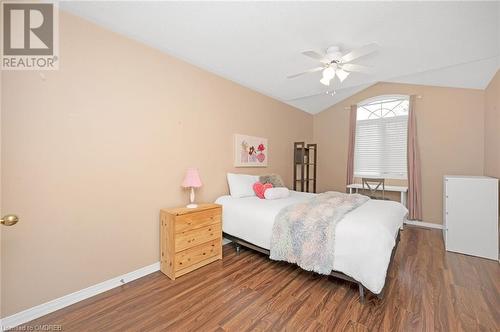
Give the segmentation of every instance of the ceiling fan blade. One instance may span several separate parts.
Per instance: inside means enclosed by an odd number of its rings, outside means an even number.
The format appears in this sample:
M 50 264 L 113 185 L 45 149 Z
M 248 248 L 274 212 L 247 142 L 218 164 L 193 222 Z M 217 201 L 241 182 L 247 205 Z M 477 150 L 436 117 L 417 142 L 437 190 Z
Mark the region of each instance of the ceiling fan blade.
M 327 61 L 327 59 L 325 59 L 325 55 L 323 54 L 321 54 L 313 50 L 309 50 L 307 51 L 303 51 L 302 54 L 309 57 L 323 62 Z
M 379 45 L 375 43 L 371 43 L 356 49 L 355 49 L 348 53 L 343 56 L 342 56 L 341 60 L 346 63 L 354 60 L 358 58 L 374 52 L 378 49 Z
M 306 71 L 291 75 L 287 76 L 288 79 L 294 78 L 300 76 L 311 73 L 320 71 L 324 69 L 323 67 L 315 67 L 317 68 L 310 69 Z
M 354 64 L 343 64 L 342 67 L 342 69 L 349 72 L 353 72 L 370 73 L 372 72 L 373 68 L 372 68 L 366 66 Z

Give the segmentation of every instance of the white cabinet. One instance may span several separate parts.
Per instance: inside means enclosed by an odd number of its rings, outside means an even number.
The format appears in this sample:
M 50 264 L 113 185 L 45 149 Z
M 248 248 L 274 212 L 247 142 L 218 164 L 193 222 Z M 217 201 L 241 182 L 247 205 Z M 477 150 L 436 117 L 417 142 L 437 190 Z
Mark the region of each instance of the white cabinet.
M 498 179 L 480 176 L 444 176 L 444 205 L 443 209 L 444 217 L 444 228 L 443 232 L 446 250 L 481 257 L 498 260 L 498 254 L 499 250 L 498 241 Z

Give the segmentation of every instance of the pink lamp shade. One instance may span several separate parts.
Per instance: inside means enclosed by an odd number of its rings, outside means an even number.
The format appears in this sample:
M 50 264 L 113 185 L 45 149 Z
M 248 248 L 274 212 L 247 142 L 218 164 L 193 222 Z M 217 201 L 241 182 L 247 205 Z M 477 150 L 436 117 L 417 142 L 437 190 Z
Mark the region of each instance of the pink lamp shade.
M 186 188 L 191 187 L 198 188 L 202 186 L 202 183 L 200 178 L 199 173 L 197 168 L 188 168 L 184 179 L 181 186 Z

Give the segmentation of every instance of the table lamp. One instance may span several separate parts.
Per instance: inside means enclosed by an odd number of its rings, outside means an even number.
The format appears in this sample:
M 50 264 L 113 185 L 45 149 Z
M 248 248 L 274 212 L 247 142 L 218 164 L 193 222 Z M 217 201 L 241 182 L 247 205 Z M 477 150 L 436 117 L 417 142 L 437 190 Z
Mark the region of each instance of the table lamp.
M 198 188 L 202 186 L 202 183 L 200 178 L 199 173 L 197 168 L 188 168 L 184 179 L 182 183 L 182 187 L 191 189 L 190 194 L 190 203 L 185 207 L 190 208 L 196 208 L 199 206 L 198 205 L 194 203 L 195 197 L 195 195 L 194 188 Z

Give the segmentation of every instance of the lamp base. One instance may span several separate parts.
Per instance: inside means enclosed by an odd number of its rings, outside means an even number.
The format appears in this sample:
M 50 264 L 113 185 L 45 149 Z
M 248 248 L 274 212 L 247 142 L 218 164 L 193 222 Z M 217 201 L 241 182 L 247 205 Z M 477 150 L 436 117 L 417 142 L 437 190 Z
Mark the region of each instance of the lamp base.
M 187 208 L 197 208 L 198 206 L 198 204 L 193 204 L 195 203 L 186 205 Z

